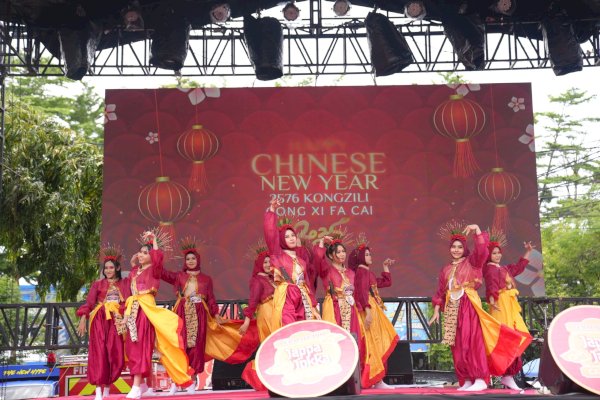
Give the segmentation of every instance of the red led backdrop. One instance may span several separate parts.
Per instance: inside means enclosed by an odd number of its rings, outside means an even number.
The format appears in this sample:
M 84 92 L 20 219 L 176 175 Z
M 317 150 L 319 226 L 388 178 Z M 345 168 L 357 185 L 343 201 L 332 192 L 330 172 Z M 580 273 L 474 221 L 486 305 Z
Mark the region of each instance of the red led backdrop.
M 531 95 L 530 84 L 498 84 L 494 85 L 443 86 L 210 89 L 108 90 L 106 96 L 105 148 L 102 240 L 123 245 L 127 257 L 137 250 L 136 236 L 146 228 L 161 223 L 174 231 L 178 238 L 191 234 L 201 241 L 202 269 L 214 278 L 216 297 L 223 299 L 247 298 L 252 261 L 246 258 L 248 247 L 262 237 L 262 217 L 271 196 L 278 195 L 285 201 L 280 211 L 297 218 L 299 232 L 314 239 L 342 222 L 351 233 L 366 232 L 373 249 L 377 274 L 385 256 L 398 260 L 393 267 L 393 287 L 382 291 L 384 296 L 430 296 L 435 289 L 438 270 L 448 261 L 448 245 L 437 236 L 439 227 L 454 216 L 485 227 L 496 225 L 506 227 L 509 244 L 502 261 L 516 262 L 526 239 L 540 245 Z M 537 251 L 521 280 L 521 295 L 544 295 L 540 256 Z M 180 269 L 183 262 L 179 257 L 167 260 L 167 268 Z M 166 282 L 160 292 L 163 298 L 173 297 Z

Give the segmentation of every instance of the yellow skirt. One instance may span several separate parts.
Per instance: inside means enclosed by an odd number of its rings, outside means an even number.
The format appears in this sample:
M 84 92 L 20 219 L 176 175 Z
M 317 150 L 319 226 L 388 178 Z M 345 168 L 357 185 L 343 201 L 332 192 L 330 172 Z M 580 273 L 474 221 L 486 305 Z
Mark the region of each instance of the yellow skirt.
M 497 310 L 490 306 L 491 315 L 500 322 L 508 326 L 521 332 L 529 333 L 528 329 L 522 317 L 521 313 L 522 309 L 517 299 L 519 292 L 515 289 L 501 289 L 499 293 L 497 304 L 500 310 Z
M 366 360 L 365 367 L 361 374 L 361 383 L 364 388 L 368 388 L 383 379 L 386 373 L 386 364 L 387 360 L 393 351 L 399 339 L 398 335 L 387 317 L 372 296 L 369 296 L 369 303 L 371 307 L 372 321 L 370 328 L 365 330 L 366 352 Z M 360 313 L 360 317 L 363 327 L 367 315 L 364 311 Z
M 273 298 L 259 305 L 256 310 L 256 322 L 258 330 L 259 338 L 260 342 L 264 341 L 273 331 L 272 327 L 273 313 Z
M 209 359 L 212 358 L 232 364 L 237 364 L 246 361 L 254 352 L 258 347 L 259 343 L 258 336 L 258 331 L 255 323 L 251 324 L 247 332 L 243 336 L 239 334 L 239 329 L 244 322 L 240 320 L 229 320 L 219 325 L 214 317 L 210 315 L 207 305 L 203 302 L 207 315 L 207 332 L 205 350 L 205 354 Z

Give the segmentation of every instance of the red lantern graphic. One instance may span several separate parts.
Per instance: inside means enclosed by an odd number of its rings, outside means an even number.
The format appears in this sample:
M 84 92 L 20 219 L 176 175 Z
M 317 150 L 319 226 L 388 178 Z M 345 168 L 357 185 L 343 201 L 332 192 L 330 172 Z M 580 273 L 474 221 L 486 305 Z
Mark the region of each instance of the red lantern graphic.
M 468 177 L 473 175 L 475 171 L 480 169 L 474 157 L 470 143 L 470 139 L 482 132 L 486 123 L 486 116 L 482 107 L 474 101 L 465 98 L 460 95 L 452 95 L 449 99 L 438 106 L 434 112 L 433 119 L 433 125 L 437 132 L 441 135 L 455 140 L 456 146 L 453 173 L 453 177 Z
M 161 176 L 156 178 L 156 181 L 146 186 L 141 192 L 138 199 L 138 206 L 139 210 L 144 217 L 157 223 L 175 239 L 173 223 L 179 220 L 186 215 L 191 206 L 191 196 L 184 186 L 176 182 L 171 181 L 168 176 Z
M 482 176 L 478 183 L 478 191 L 481 198 L 495 205 L 495 210 L 493 224 L 494 228 L 507 232 L 508 222 L 508 210 L 507 205 L 517 199 L 520 194 L 521 188 L 520 182 L 514 174 L 506 172 L 501 168 L 497 167 L 492 169 L 492 171 Z
M 182 133 L 178 139 L 177 145 L 177 149 L 180 155 L 186 159 L 193 162 L 192 171 L 189 181 L 188 187 L 192 190 L 202 193 L 206 192 L 208 185 L 204 164 L 204 162 L 210 159 L 216 155 L 219 149 L 220 145 L 219 141 L 216 135 L 211 131 L 196 123 L 192 128 Z

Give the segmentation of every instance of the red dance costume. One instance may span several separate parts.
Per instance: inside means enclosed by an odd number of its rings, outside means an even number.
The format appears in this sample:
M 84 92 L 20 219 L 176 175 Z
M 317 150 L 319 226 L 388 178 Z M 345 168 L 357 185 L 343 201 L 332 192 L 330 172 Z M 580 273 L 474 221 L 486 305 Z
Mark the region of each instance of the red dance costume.
M 361 382 L 363 387 L 370 387 L 383 379 L 386 373 L 387 361 L 397 344 L 399 337 L 391 323 L 384 312 L 385 306 L 379 294 L 378 289 L 392 286 L 391 273 L 383 271 L 380 277 L 376 276 L 366 264 L 365 255 L 366 251 L 370 249 L 366 246 L 359 246 L 350 254 L 349 264 L 355 271 L 355 282 L 356 286 L 355 297 L 363 325 L 366 318 L 366 310 L 370 309 L 372 319 L 371 326 L 365 330 L 366 354 L 366 365 L 361 374 Z
M 514 329 L 528 333 L 526 326 L 520 314 L 521 309 L 517 299 L 518 292 L 516 286 L 515 277 L 522 273 L 530 261 L 521 257 L 517 263 L 504 266 L 495 263 L 489 262 L 483 267 L 483 271 L 486 287 L 486 300 L 493 296 L 496 304 L 500 304 L 500 297 L 503 297 L 503 301 L 499 311 L 493 308 L 490 311 L 491 315 L 503 323 Z M 522 359 L 519 355 L 515 360 L 507 369 L 505 375 L 515 375 L 522 369 Z
M 124 301 L 130 294 L 128 281 L 122 279 L 112 283 L 107 279 L 94 281 L 86 298 L 86 302 L 77 310 L 77 316 L 86 316 L 89 320 L 89 347 L 87 376 L 89 383 L 98 386 L 108 386 L 118 379 L 124 367 L 124 348 L 123 337 L 117 332 L 116 321 L 124 312 Z
M 267 254 L 261 255 L 255 260 L 252 276 L 250 280 L 250 293 L 248 306 L 243 311 L 245 317 L 253 319 L 256 312 L 257 323 L 261 343 L 272 331 L 271 325 L 272 313 L 272 301 L 276 285 L 275 284 L 272 276 L 263 272 L 263 265 L 264 259 L 269 256 Z
M 287 225 L 278 230 L 277 223 L 277 215 L 268 209 L 264 216 L 264 237 L 270 254 L 274 280 L 277 287 L 274 293 L 274 313 L 272 329 L 276 330 L 281 326 L 297 321 L 314 318 L 317 313 L 315 309 L 317 302 L 309 287 L 307 271 L 308 253 L 300 247 L 295 258 L 283 251 L 288 248 L 285 241 L 285 233 L 288 229 L 296 233 L 291 226 Z
M 459 263 L 446 265 L 439 274 L 437 290 L 432 300 L 433 305 L 438 305 L 443 312 L 447 301 L 447 296 L 454 294 L 461 296 L 458 305 L 458 317 L 456 326 L 455 343 L 451 348 L 454 362 L 455 371 L 461 387 L 467 379 L 473 381 L 481 379 L 489 383 L 490 375 L 482 330 L 479 317 L 465 290 L 469 289 L 476 291 L 483 283 L 482 268 L 488 258 L 488 234 L 484 232 L 474 237 L 475 247 L 473 252 L 470 256 L 465 240 L 460 240 L 464 248 L 464 260 Z
M 208 313 L 213 317 L 220 311 L 214 295 L 212 279 L 207 275 L 201 272 L 195 276 L 184 271 L 174 272 L 163 269 L 161 275 L 162 279 L 173 286 L 177 296 L 177 301 L 173 311 L 185 322 L 182 334 L 191 367 L 198 373 L 204 371 L 205 357 L 205 351 L 207 332 L 207 325 Z M 200 255 L 194 252 L 196 256 L 198 264 L 200 264 Z

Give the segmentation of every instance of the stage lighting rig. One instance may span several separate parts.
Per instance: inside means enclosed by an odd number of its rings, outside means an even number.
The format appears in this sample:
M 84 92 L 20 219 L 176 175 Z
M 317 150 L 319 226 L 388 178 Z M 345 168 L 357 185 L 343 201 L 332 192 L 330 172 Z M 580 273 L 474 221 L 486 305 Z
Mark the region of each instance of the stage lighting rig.
M 144 30 L 144 21 L 142 16 L 141 9 L 140 5 L 138 1 L 133 1 L 122 11 L 122 15 L 124 26 L 124 31 L 140 31 Z
M 283 75 L 283 30 L 278 19 L 270 17 L 254 18 L 250 15 L 244 16 L 244 38 L 246 42 L 250 59 L 258 80 L 271 80 L 279 78 Z
M 155 28 L 152 37 L 150 60 L 151 64 L 163 69 L 178 71 L 183 67 L 187 55 L 189 40 L 190 24 L 186 17 L 179 12 L 168 6 L 160 12 L 162 16 L 159 24 Z
M 422 1 L 408 1 L 405 6 L 404 14 L 409 17 L 416 20 L 420 20 L 424 19 L 427 14 L 425 6 Z
M 220 23 L 225 23 L 231 16 L 231 6 L 227 3 L 221 3 L 213 6 L 210 11 L 210 16 L 211 22 L 215 24 Z
M 517 0 L 497 0 L 490 6 L 491 10 L 499 14 L 510 16 L 515 12 L 517 5 Z
M 412 53 L 406 40 L 401 33 L 388 18 L 381 14 L 374 12 L 370 12 L 366 18 L 365 23 L 371 56 L 371 63 L 375 72 L 375 76 L 387 76 L 401 71 L 413 62 Z
M 575 34 L 574 28 L 572 24 L 561 16 L 555 16 L 542 20 L 541 24 L 544 43 L 555 75 L 559 76 L 574 72 L 581 71 L 583 67 L 583 52 Z
M 351 7 L 351 3 L 347 0 L 336 0 L 333 6 L 333 10 L 336 16 L 340 17 L 345 16 L 349 13 Z
M 295 4 L 294 1 L 291 1 L 286 4 L 282 10 L 283 15 L 286 20 L 289 21 L 294 21 L 298 19 L 299 18 L 300 10 Z

